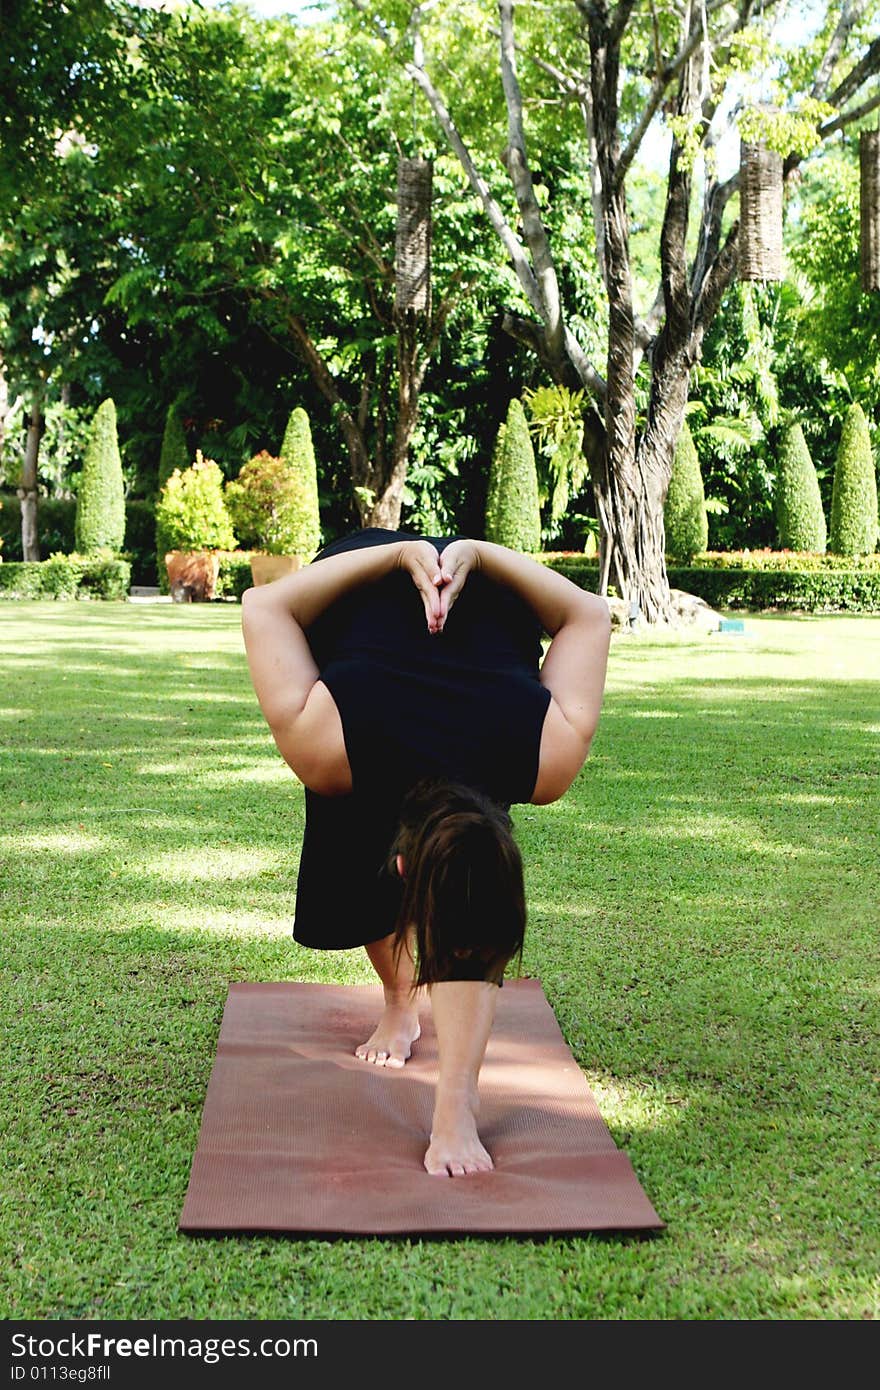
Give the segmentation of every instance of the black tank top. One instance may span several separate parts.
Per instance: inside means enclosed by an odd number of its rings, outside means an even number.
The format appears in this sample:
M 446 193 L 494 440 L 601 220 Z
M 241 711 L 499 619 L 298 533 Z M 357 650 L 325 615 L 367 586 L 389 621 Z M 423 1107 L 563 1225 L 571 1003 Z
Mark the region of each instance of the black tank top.
M 388 867 L 403 796 L 424 776 L 446 777 L 481 790 L 504 807 L 530 801 L 537 777 L 542 727 L 551 696 L 539 681 L 542 627 L 532 611 L 514 593 L 477 572 L 470 575 L 440 635 L 429 635 L 422 600 L 409 575 L 398 571 L 338 599 L 308 631 L 308 640 L 323 679 L 340 713 L 353 785 L 351 795 L 327 798 L 306 789 L 306 824 L 298 873 L 294 939 L 310 947 L 345 950 L 386 936 L 394 929 L 401 898 L 401 881 Z M 312 563 L 344 551 L 420 537 L 410 532 L 368 528 L 326 546 Z M 452 538 L 427 537 L 440 553 Z

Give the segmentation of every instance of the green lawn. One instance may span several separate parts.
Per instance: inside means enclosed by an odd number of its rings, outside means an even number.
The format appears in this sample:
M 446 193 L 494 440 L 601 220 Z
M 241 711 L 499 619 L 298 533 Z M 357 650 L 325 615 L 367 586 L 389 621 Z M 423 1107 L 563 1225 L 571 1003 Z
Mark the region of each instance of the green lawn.
M 859 1319 L 880 1313 L 878 901 L 880 617 L 746 617 L 746 633 L 613 639 L 606 704 L 591 758 L 567 797 L 552 806 L 513 808 L 527 869 L 530 921 L 523 970 L 540 978 L 617 1143 L 626 1149 L 667 1230 L 659 1236 L 508 1241 L 197 1239 L 176 1234 L 229 980 L 370 981 L 363 953 L 308 953 L 289 938 L 304 803 L 300 787 L 278 758 L 249 686 L 236 607 L 30 602 L 0 608 L 4 1086 L 1 1316 L 19 1319 Z

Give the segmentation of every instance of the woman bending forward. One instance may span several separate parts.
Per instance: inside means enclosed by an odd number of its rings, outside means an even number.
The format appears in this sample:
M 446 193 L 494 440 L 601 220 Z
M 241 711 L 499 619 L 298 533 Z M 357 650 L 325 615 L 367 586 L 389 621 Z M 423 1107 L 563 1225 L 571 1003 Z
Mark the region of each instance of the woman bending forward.
M 439 1070 L 430 1140 L 424 1160 L 428 1173 L 455 1176 L 492 1169 L 492 1161 L 477 1134 L 478 1078 L 506 965 L 522 948 L 526 917 L 522 863 L 508 810 L 513 803 L 547 804 L 563 796 L 585 761 L 598 723 L 606 676 L 611 624 L 606 603 L 534 560 L 492 542 L 424 537 L 371 527 L 325 547 L 311 564 L 289 576 L 243 594 L 243 632 L 254 688 L 276 745 L 306 789 L 306 824 L 298 876 L 294 938 L 320 950 L 363 945 L 384 987 L 385 1008 L 374 1032 L 355 1052 L 368 1065 L 401 1067 L 419 1035 L 418 990 L 428 988 L 439 1048 Z M 541 661 L 543 631 L 552 639 Z

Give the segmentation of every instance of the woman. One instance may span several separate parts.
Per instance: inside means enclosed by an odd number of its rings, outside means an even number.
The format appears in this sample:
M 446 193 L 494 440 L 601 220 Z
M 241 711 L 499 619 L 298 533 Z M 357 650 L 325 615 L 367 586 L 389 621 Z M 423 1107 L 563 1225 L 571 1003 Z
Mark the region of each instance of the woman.
M 280 752 L 306 788 L 306 824 L 297 889 L 295 939 L 320 949 L 347 949 L 362 943 L 384 987 L 385 1009 L 373 1035 L 356 1049 L 356 1056 L 375 1066 L 402 1067 L 419 1035 L 417 988 L 428 986 L 439 1051 L 439 1072 L 426 1170 L 455 1177 L 493 1167 L 477 1133 L 477 1084 L 505 965 L 521 948 L 525 919 L 522 866 L 507 810 L 515 802 L 546 804 L 564 795 L 586 759 L 599 720 L 611 634 L 607 604 L 538 562 L 491 542 L 417 537 L 411 533 L 369 528 L 326 547 L 308 567 L 243 595 L 243 633 L 255 691 Z M 552 639 L 541 663 L 541 630 Z

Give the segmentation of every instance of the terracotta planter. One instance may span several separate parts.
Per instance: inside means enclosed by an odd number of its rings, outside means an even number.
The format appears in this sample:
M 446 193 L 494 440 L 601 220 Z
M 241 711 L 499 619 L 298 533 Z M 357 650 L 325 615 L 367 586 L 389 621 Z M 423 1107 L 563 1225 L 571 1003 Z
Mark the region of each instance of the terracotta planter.
M 175 602 L 207 601 L 215 596 L 219 572 L 220 557 L 217 551 L 186 552 L 174 551 L 164 555 L 171 596 Z
M 253 553 L 250 558 L 250 564 L 254 586 L 270 583 L 301 567 L 301 557 L 296 555 L 276 555 Z

